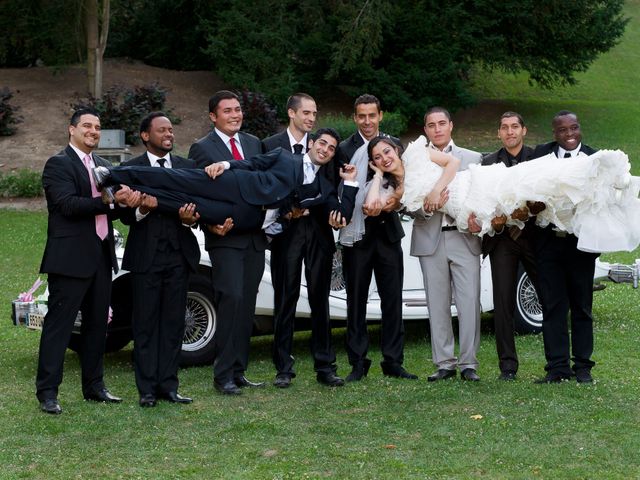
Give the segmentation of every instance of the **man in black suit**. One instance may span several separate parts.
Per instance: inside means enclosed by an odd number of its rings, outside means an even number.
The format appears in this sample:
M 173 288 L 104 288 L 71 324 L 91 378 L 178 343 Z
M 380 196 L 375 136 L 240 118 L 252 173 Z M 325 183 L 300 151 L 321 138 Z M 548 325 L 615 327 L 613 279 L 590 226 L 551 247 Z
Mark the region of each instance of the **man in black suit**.
M 97 112 L 91 109 L 79 109 L 72 115 L 68 129 L 70 143 L 63 151 L 48 159 L 43 170 L 42 181 L 47 201 L 48 215 L 47 240 L 40 271 L 48 274 L 49 301 L 40 342 L 36 388 L 41 410 L 52 415 L 62 413 L 57 397 L 63 374 L 64 356 L 78 311 L 82 313 L 80 361 L 82 373 L 82 391 L 85 399 L 100 402 L 119 403 L 121 399 L 111 394 L 105 386 L 103 378 L 103 360 L 111 287 L 111 270 L 117 271 L 118 267 L 115 255 L 113 231 L 111 220 L 119 215 L 120 209 L 118 204 L 105 204 L 96 189 L 90 171 L 95 166 L 108 166 L 108 162 L 91 153 L 99 144 L 101 123 Z M 116 199 L 119 204 L 135 205 L 140 197 L 126 188 L 116 193 Z
M 288 388 L 294 375 L 292 349 L 295 313 L 300 292 L 302 265 L 304 261 L 312 324 L 311 347 L 318 382 L 328 386 L 342 386 L 345 382 L 336 375 L 336 357 L 331 344 L 331 331 L 329 313 L 329 298 L 333 255 L 336 249 L 332 230 L 329 224 L 330 212 L 338 212 L 346 224 L 350 220 L 358 187 L 355 168 L 348 166 L 340 173 L 345 183 L 340 200 L 333 184 L 321 174 L 321 169 L 333 159 L 339 142 L 339 135 L 334 129 L 322 128 L 316 132 L 303 159 L 304 179 L 301 189 L 305 189 L 304 198 L 315 197 L 310 206 L 304 210 L 294 207 L 290 213 L 295 213 L 283 233 L 274 237 L 271 246 L 272 281 L 274 289 L 274 336 L 273 359 L 277 372 L 274 386 L 281 388 Z M 309 189 L 313 189 L 313 195 L 309 195 Z
M 535 252 L 537 264 L 539 293 L 543 311 L 543 334 L 546 362 L 546 375 L 536 383 L 557 383 L 568 379 L 574 374 L 579 383 L 592 383 L 591 369 L 595 364 L 591 359 L 593 348 L 593 322 L 592 313 L 593 291 L 593 279 L 597 254 L 584 252 L 577 249 L 577 236 L 554 230 L 554 225 L 550 225 L 546 228 L 535 227 Z M 555 141 L 535 148 L 532 158 L 538 158 L 552 153 L 558 158 L 558 162 L 570 162 L 575 157 L 594 154 L 595 150 L 582 143 L 581 129 L 576 114 L 564 110 L 557 113 L 553 119 L 552 126 Z M 571 338 L 570 340 L 567 320 L 569 309 L 571 313 Z M 572 354 L 573 365 L 570 369 L 570 354 Z
M 306 93 L 297 93 L 289 97 L 286 107 L 289 120 L 288 129 L 264 139 L 262 142 L 264 151 L 267 152 L 279 147 L 298 155 L 307 153 L 309 149 L 309 135 L 315 125 L 317 113 L 316 101 Z
M 362 208 L 366 218 L 364 235 L 359 241 L 343 247 L 343 269 L 346 281 L 348 318 L 346 343 L 348 356 L 352 370 L 346 378 L 347 381 L 358 381 L 367 375 L 371 362 L 367 357 L 369 343 L 366 321 L 366 310 L 370 284 L 374 273 L 381 302 L 382 315 L 381 348 L 383 359 L 381 365 L 383 374 L 397 378 L 418 379 L 415 375 L 408 373 L 403 367 L 404 328 L 402 318 L 403 257 L 401 242 L 404 232 L 396 211 L 403 189 L 398 188 L 394 197 L 390 198 L 383 208 L 372 209 L 356 203 L 355 208 Z M 350 162 L 357 150 L 377 136 L 389 136 L 379 131 L 379 124 L 383 117 L 379 99 L 372 95 L 366 94 L 357 98 L 354 104 L 354 120 L 358 131 L 340 143 L 336 157 L 339 167 Z M 400 145 L 399 139 L 391 138 L 396 143 Z
M 200 255 L 198 243 L 190 228 L 199 219 L 192 204 L 185 205 L 171 216 L 156 211 L 157 201 L 154 197 L 143 195 L 141 204 L 137 209 L 128 211 L 122 218 L 123 223 L 130 225 L 122 267 L 132 273 L 134 361 L 136 383 L 140 396 L 139 404 L 143 407 L 155 407 L 158 397 L 174 403 L 191 403 L 192 399 L 179 394 L 177 374 L 184 330 L 189 274 L 197 271 Z M 195 168 L 194 162 L 170 153 L 173 149 L 174 137 L 171 121 L 161 112 L 153 112 L 143 119 L 140 126 L 140 137 L 147 149 L 146 153 L 127 162 L 125 166 L 143 166 L 170 169 Z
M 232 219 L 228 218 L 224 224 L 204 227 L 205 246 L 211 258 L 214 299 L 218 321 L 215 336 L 214 387 L 223 394 L 240 394 L 243 387 L 259 387 L 265 384 L 251 382 L 245 376 L 249 358 L 250 339 L 253 326 L 256 298 L 264 267 L 265 250 L 268 244 L 265 234 L 260 228 L 246 232 L 234 232 Z M 215 127 L 210 133 L 193 144 L 188 154 L 200 169 L 217 161 L 247 159 L 262 152 L 261 142 L 257 137 L 240 131 L 243 115 L 238 96 L 231 92 L 222 90 L 213 95 L 209 102 L 209 116 Z
M 518 367 L 518 360 L 515 343 L 513 317 L 515 306 L 518 266 L 521 262 L 534 286 L 537 281 L 534 255 L 531 238 L 533 225 L 532 220 L 528 220 L 528 212 L 524 209 L 519 217 L 522 221 L 526 221 L 523 231 L 515 227 L 505 228 L 506 216 L 495 218 L 493 226 L 496 233 L 494 236 L 485 235 L 482 239 L 482 254 L 490 256 L 493 290 L 495 333 L 500 372 L 499 378 L 503 380 L 515 380 Z M 523 144 L 527 131 L 522 116 L 515 112 L 505 112 L 501 117 L 497 134 L 504 147 L 482 158 L 482 166 L 503 163 L 507 168 L 532 159 L 533 149 Z

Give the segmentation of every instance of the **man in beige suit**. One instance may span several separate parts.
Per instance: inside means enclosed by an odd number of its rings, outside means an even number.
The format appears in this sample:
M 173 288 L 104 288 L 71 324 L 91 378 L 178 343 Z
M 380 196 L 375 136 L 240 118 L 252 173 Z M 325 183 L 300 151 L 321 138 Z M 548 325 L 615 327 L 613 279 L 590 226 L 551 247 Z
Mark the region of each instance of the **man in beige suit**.
M 471 234 L 458 232 L 453 218 L 439 212 L 423 210 L 415 212 L 410 254 L 419 258 L 423 276 L 429 313 L 432 351 L 432 359 L 438 370 L 428 377 L 428 381 L 442 380 L 456 376 L 456 368 L 460 369 L 463 380 L 480 381 L 477 372 L 478 363 L 476 355 L 480 341 L 480 263 L 481 243 L 479 238 Z M 424 118 L 425 124 L 424 129 L 430 143 L 430 147 L 450 154 L 461 161 L 459 170 L 465 170 L 471 163 L 481 163 L 481 153 L 457 147 L 451 138 L 453 126 L 449 112 L 442 107 L 433 107 L 427 111 Z M 455 345 L 450 308 L 452 293 L 452 282 L 459 323 L 459 359 L 455 355 Z

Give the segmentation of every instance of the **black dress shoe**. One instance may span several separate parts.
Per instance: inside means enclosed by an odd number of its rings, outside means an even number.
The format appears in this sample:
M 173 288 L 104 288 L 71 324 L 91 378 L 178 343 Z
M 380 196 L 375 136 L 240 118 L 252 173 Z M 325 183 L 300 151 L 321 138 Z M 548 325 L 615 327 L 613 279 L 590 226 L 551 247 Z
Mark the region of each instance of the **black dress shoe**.
M 456 376 L 456 370 L 444 369 L 438 369 L 435 373 L 431 375 L 427 378 L 428 382 L 433 382 L 447 379 L 452 378 Z
M 333 372 L 317 372 L 317 381 L 322 384 L 331 387 L 337 387 L 344 386 L 345 383 L 343 379 L 338 376 Z
M 234 382 L 237 387 L 242 388 L 260 388 L 265 386 L 265 382 L 252 382 L 245 377 L 246 376 L 240 376 L 242 377 L 238 377 L 234 378 Z
M 288 388 L 291 384 L 292 376 L 288 374 L 278 373 L 280 374 L 277 374 L 275 379 L 273 383 L 274 386 L 278 388 Z
M 401 366 L 397 366 L 389 368 L 382 367 L 383 375 L 390 377 L 404 379 L 417 380 L 418 376 L 414 374 L 408 372 Z
M 92 393 L 86 394 L 84 395 L 85 400 L 107 403 L 121 403 L 122 399 L 113 395 L 105 388 Z
M 224 383 L 219 383 L 214 380 L 214 388 L 222 394 L 227 395 L 239 395 L 242 393 L 240 388 L 236 386 L 236 384 L 232 381 L 228 381 Z
M 461 378 L 464 380 L 469 381 L 473 381 L 475 382 L 480 381 L 480 377 L 477 374 L 476 370 L 471 368 L 467 368 L 461 371 Z
M 514 381 L 516 378 L 516 371 L 506 370 L 501 372 L 500 376 L 498 378 L 499 380 L 508 381 Z
M 139 403 L 140 407 L 146 408 L 155 407 L 157 403 L 156 397 L 152 394 L 143 394 L 140 396 Z
M 560 383 L 564 381 L 568 381 L 570 379 L 570 375 L 564 374 L 559 374 L 555 373 L 553 374 L 549 373 L 541 378 L 534 380 L 534 384 L 545 384 Z
M 169 391 L 171 392 L 166 392 L 160 395 L 159 394 L 159 398 L 166 400 L 172 403 L 190 404 L 194 400 L 191 398 L 180 395 L 177 391 Z
M 62 413 L 62 409 L 57 399 L 46 399 L 40 403 L 40 409 L 44 412 L 50 414 L 57 415 Z
M 92 173 L 94 180 L 95 185 L 97 190 L 100 191 L 109 178 L 110 178 L 111 174 L 110 170 L 106 167 L 98 166 L 92 169 Z
M 371 360 L 366 358 L 352 366 L 352 370 L 349 375 L 345 379 L 347 382 L 358 381 L 362 380 L 362 378 L 366 377 L 370 368 L 371 364 Z
M 576 379 L 578 383 L 591 383 L 593 382 L 593 378 L 591 374 L 589 369 L 580 369 L 575 372 Z

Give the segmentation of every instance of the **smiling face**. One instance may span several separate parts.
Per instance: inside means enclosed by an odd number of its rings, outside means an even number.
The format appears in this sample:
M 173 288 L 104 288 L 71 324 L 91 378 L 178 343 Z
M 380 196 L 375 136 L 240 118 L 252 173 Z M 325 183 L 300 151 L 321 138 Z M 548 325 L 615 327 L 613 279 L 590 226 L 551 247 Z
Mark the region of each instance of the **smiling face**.
M 392 173 L 398 170 L 401 165 L 401 160 L 400 160 L 397 147 L 392 145 L 386 141 L 382 140 L 371 149 L 371 159 L 379 169 L 386 173 Z
M 326 134 L 322 134 L 319 138 L 314 141 L 310 141 L 310 146 L 309 155 L 313 163 L 319 165 L 325 165 L 334 157 L 337 146 L 337 141 L 333 136 Z
M 453 123 L 444 112 L 433 112 L 427 116 L 424 128 L 425 133 L 432 144 L 440 150 L 444 149 L 450 142 L 453 128 Z
M 575 114 L 568 114 L 555 118 L 553 124 L 553 132 L 555 141 L 564 149 L 568 151 L 574 150 L 581 144 L 581 132 L 580 125 Z
M 231 137 L 237 133 L 241 129 L 243 118 L 243 113 L 239 101 L 236 99 L 221 99 L 214 112 L 210 112 L 210 120 L 214 123 L 216 128 L 226 135 Z
M 502 142 L 503 145 L 511 154 L 519 152 L 522 147 L 527 131 L 526 127 L 521 126 L 518 117 L 506 117 L 501 119 L 501 123 L 498 132 L 498 137 Z
M 173 127 L 170 120 L 166 117 L 157 117 L 152 119 L 148 132 L 141 132 L 141 138 L 146 144 L 148 151 L 157 156 L 162 157 L 173 149 L 174 141 Z
M 90 114 L 85 114 L 80 117 L 77 125 L 70 125 L 69 127 L 70 143 L 82 151 L 88 154 L 94 149 L 98 147 L 100 138 L 101 128 L 100 120 L 97 116 Z
M 383 117 L 383 113 L 378 108 L 377 104 L 373 103 L 363 103 L 357 105 L 354 116 L 354 120 L 359 131 L 366 140 L 370 140 L 379 134 L 379 124 Z
M 317 109 L 315 101 L 302 97 L 300 105 L 297 110 L 288 109 L 288 116 L 290 120 L 290 128 L 303 136 L 304 134 L 312 131 L 315 125 L 317 113 Z

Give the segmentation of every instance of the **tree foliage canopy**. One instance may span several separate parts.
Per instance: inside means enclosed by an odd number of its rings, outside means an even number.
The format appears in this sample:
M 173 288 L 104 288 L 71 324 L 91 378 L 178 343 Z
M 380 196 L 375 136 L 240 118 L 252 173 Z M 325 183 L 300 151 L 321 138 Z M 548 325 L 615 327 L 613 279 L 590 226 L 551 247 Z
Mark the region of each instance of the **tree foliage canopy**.
M 411 116 L 418 116 L 429 105 L 441 103 L 453 108 L 469 104 L 472 100 L 469 90 L 469 71 L 477 65 L 489 71 L 528 72 L 531 81 L 547 87 L 575 82 L 575 74 L 586 70 L 597 56 L 613 47 L 621 38 L 627 21 L 622 14 L 623 0 L 575 0 L 571 2 L 557 2 L 553 0 L 454 0 L 447 2 L 431 0 L 263 0 L 259 2 L 190 0 L 112 0 L 112 19 L 107 56 L 130 56 L 158 66 L 176 69 L 213 69 L 234 88 L 260 91 L 280 106 L 292 91 L 303 90 L 313 93 L 324 87 L 337 87 L 353 95 L 367 91 L 381 97 L 387 106 Z M 59 2 L 6 0 L 9 12 L 0 23 L 5 37 L 0 44 L 0 65 L 25 64 L 39 57 L 47 63 L 69 61 L 78 50 L 71 39 L 78 26 L 73 6 L 82 0 L 63 0 Z M 65 19 L 61 28 L 51 29 L 54 19 Z M 56 55 L 52 53 L 53 46 L 61 46 Z M 71 15 L 61 16 L 62 9 Z

